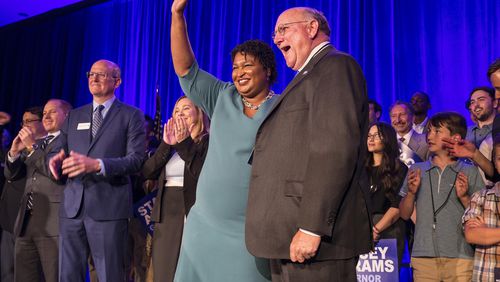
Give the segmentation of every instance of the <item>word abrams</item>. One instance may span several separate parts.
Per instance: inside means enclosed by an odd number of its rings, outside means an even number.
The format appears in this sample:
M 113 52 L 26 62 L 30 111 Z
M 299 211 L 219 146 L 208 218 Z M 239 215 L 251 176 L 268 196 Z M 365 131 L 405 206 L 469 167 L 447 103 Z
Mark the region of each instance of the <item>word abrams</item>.
M 381 239 L 375 248 L 375 251 L 360 256 L 357 266 L 357 280 L 360 282 L 371 282 L 398 281 L 399 276 L 398 271 L 398 265 L 396 241 L 395 239 Z

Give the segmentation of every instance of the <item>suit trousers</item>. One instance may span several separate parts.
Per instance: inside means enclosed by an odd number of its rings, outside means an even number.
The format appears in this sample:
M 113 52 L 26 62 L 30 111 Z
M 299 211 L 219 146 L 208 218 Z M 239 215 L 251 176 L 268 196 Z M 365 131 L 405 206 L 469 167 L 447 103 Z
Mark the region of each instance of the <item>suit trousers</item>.
M 5 230 L 2 231 L 0 250 L 1 256 L 1 261 L 0 270 L 1 274 L 0 281 L 5 282 L 14 282 L 14 253 L 15 239 L 12 233 Z
M 359 257 L 354 257 L 356 258 L 322 261 L 310 261 L 303 263 L 294 263 L 289 260 L 275 259 L 270 259 L 272 282 L 308 282 L 312 281 L 319 282 L 357 282 L 356 267 Z
M 121 282 L 126 281 L 126 270 L 127 266 L 126 257 L 127 253 L 128 219 L 101 221 L 97 221 L 87 216 L 84 216 L 70 219 L 61 217 L 60 220 L 60 282 L 84 282 L 85 280 L 89 254 L 91 254 L 94 262 L 99 282 Z
M 22 236 L 15 238 L 15 254 L 14 275 L 15 281 L 22 282 L 35 281 L 58 282 L 58 236 L 45 236 L 41 235 L 38 228 L 34 228 L 30 222 L 30 216 L 28 213 L 24 222 L 25 224 L 23 228 Z

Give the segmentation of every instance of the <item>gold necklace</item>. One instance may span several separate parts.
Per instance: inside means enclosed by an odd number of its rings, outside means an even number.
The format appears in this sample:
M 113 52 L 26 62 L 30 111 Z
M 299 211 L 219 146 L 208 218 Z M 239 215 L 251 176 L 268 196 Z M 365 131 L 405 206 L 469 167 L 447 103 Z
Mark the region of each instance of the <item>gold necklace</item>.
M 249 102 L 244 98 L 246 97 L 241 96 L 242 101 L 245 107 L 252 109 L 257 111 L 262 105 L 263 104 L 274 96 L 276 94 L 271 90 L 270 89 L 269 93 L 262 102 L 258 105 L 254 105 Z

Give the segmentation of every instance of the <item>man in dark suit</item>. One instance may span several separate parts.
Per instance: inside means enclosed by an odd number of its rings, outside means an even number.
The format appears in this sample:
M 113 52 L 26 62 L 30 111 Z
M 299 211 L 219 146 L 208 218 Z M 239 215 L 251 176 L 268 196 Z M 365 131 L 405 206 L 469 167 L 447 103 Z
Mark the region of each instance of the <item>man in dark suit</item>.
M 1 254 L 1 274 L 0 281 L 10 282 L 14 280 L 14 254 L 15 238 L 13 234 L 15 221 L 20 207 L 20 202 L 24 192 L 26 183 L 26 173 L 20 173 L 15 176 L 10 174 L 9 170 L 5 170 L 6 181 L 4 185 L 0 199 L 0 225 L 2 229 Z M 42 124 L 43 107 L 32 107 L 25 110 L 22 117 L 22 127 L 27 128 L 33 133 L 35 141 L 41 138 L 47 134 Z M 27 152 L 24 149 L 21 154 L 25 157 Z M 6 152 L 5 160 L 8 161 Z
M 93 97 L 93 103 L 71 111 L 62 129 L 62 141 L 64 150 L 51 159 L 49 165 L 54 177 L 66 176 L 67 180 L 60 211 L 60 282 L 73 282 L 84 281 L 89 251 L 92 256 L 99 281 L 122 281 L 126 280 L 127 231 L 128 219 L 132 214 L 132 199 L 130 175 L 139 171 L 145 156 L 145 137 L 143 113 L 138 109 L 122 103 L 115 98 L 115 91 L 121 83 L 121 70 L 115 63 L 105 60 L 100 60 L 92 65 L 91 70 L 87 73 L 89 89 Z
M 279 98 L 258 131 L 254 151 L 246 223 L 246 244 L 249 251 L 257 257 L 270 258 L 273 281 L 356 281 L 355 268 L 360 254 L 369 252 L 372 246 L 372 233 L 368 199 L 368 182 L 364 167 L 368 126 L 368 107 L 365 80 L 361 69 L 352 57 L 336 50 L 329 42 L 330 29 L 324 15 L 319 11 L 308 8 L 292 8 L 279 15 L 273 36 L 275 44 L 282 52 L 288 66 L 298 72 Z
M 52 99 L 48 101 L 44 108 L 43 115 L 43 126 L 48 135 L 41 139 L 36 139 L 36 134 L 27 127 L 23 127 L 19 133 L 13 141 L 6 164 L 6 174 L 9 178 L 26 177 L 26 184 L 14 227 L 15 247 L 15 267 L 14 275 L 16 281 L 42 281 L 40 270 L 42 270 L 45 281 L 58 282 L 58 253 L 59 215 L 58 217 L 60 199 L 64 186 L 51 179 L 47 164 L 49 158 L 59 152 L 60 148 L 55 141 L 59 138 L 61 127 L 68 113 L 71 109 L 71 105 L 63 100 Z M 21 155 L 23 150 L 28 153 Z

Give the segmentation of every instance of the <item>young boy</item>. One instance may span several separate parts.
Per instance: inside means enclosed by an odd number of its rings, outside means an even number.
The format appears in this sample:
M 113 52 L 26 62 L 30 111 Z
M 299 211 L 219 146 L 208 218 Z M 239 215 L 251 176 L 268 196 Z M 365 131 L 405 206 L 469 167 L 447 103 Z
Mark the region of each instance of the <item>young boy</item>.
M 403 198 L 400 204 L 400 214 L 403 219 L 409 219 L 413 212 L 416 211 L 416 221 L 412 257 L 411 261 L 415 281 L 470 281 L 472 276 L 473 256 L 473 249 L 465 240 L 462 229 L 461 218 L 469 203 L 469 195 L 485 186 L 476 167 L 450 156 L 444 145 L 442 138 L 448 138 L 459 140 L 465 138 L 467 129 L 465 120 L 460 114 L 449 112 L 435 114 L 429 121 L 427 139 L 431 157 L 427 161 L 415 164 L 411 167 L 400 193 Z
M 462 221 L 464 227 L 466 241 L 472 244 L 476 244 L 472 281 L 500 281 L 500 182 L 498 182 L 490 189 L 483 189 L 473 194 L 471 198 L 469 207 L 465 211 Z M 493 149 L 493 158 L 497 172 L 500 172 L 500 135 L 497 135 L 494 140 Z

